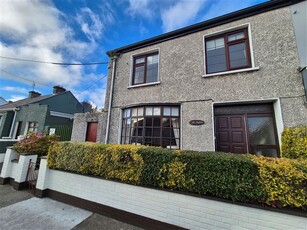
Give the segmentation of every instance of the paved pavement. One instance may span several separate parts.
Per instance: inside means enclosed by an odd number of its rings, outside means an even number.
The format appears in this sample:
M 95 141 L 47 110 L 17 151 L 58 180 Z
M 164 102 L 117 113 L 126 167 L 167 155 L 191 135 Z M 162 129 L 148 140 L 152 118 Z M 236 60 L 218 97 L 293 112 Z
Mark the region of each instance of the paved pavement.
M 78 230 L 99 230 L 141 230 L 141 229 L 131 225 L 103 216 L 69 205 L 47 198 L 40 199 L 35 197 L 27 191 L 16 191 L 9 185 L 0 185 L 0 230 L 17 230 L 21 229 L 28 230 L 71 230 L 69 229 Z

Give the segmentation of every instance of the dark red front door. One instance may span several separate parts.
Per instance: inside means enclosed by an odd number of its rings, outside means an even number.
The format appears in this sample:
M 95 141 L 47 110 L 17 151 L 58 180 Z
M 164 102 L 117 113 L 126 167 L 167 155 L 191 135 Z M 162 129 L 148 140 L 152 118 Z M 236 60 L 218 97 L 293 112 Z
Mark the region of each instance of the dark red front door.
M 88 122 L 87 129 L 86 137 L 86 141 L 95 142 L 96 142 L 97 136 L 97 129 L 98 123 L 96 122 Z
M 216 141 L 217 151 L 237 153 L 247 153 L 246 144 L 246 132 L 245 127 L 244 116 L 240 115 L 229 115 L 227 116 L 219 116 L 215 117 L 216 137 Z

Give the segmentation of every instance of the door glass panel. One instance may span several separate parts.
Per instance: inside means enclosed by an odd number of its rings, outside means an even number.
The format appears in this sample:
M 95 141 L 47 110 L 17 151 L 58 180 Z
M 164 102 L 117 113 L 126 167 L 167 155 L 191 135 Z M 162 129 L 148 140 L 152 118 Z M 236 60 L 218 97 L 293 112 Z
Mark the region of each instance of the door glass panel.
M 249 138 L 250 144 L 265 145 L 276 145 L 275 138 L 273 122 L 273 118 L 271 117 L 249 117 L 248 120 L 248 124 Z
M 277 150 L 275 149 L 264 148 L 260 148 L 254 147 L 256 148 L 252 148 L 251 153 L 256 155 L 259 156 L 272 157 L 276 157 L 274 158 L 278 157 Z

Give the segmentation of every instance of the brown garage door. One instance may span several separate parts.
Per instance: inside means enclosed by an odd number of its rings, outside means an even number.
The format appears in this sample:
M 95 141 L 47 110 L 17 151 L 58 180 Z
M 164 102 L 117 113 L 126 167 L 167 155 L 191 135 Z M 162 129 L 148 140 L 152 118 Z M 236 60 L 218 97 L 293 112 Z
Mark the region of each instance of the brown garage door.
M 214 111 L 215 115 L 215 129 L 216 151 L 239 153 L 250 153 L 258 155 L 275 157 L 279 156 L 279 149 L 273 108 L 272 104 L 254 104 L 250 105 L 243 105 L 221 106 L 215 107 Z
M 96 122 L 88 122 L 87 126 L 86 141 L 95 142 L 96 142 L 97 136 L 97 129 L 98 123 Z

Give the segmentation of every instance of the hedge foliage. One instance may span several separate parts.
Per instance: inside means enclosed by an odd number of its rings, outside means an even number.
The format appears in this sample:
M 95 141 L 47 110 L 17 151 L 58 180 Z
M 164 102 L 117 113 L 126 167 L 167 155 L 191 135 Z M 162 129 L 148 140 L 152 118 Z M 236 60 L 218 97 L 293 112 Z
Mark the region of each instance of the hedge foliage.
M 282 156 L 286 158 L 290 158 L 294 159 L 303 158 L 307 159 L 307 126 L 296 126 L 298 127 L 285 128 L 282 134 Z
M 265 204 L 275 207 L 282 207 L 287 206 L 305 209 L 307 205 L 307 162 L 287 159 L 261 158 L 249 155 L 239 155 L 226 153 L 210 152 L 182 151 L 178 150 L 172 151 L 160 148 L 128 145 L 112 145 L 89 143 L 67 142 L 59 142 L 50 147 L 48 155 L 48 166 L 53 169 L 59 169 L 87 175 L 93 175 L 137 185 L 156 187 L 219 197 L 235 201 Z

